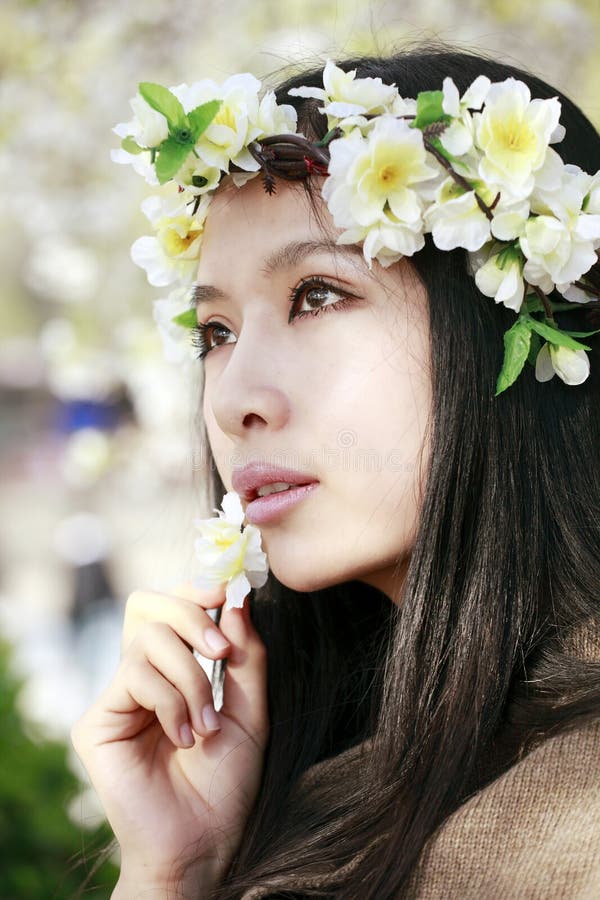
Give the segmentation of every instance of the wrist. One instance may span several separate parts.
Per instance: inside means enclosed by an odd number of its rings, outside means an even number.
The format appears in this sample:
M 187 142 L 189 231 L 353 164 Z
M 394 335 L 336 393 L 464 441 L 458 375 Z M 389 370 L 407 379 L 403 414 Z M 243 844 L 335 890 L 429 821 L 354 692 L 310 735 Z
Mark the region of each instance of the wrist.
M 210 891 L 219 884 L 219 878 L 214 868 L 204 863 L 193 863 L 178 875 L 174 870 L 167 874 L 153 871 L 147 866 L 142 865 L 122 864 L 118 880 L 110 900 L 174 900 L 197 900 L 198 896 L 208 896 Z

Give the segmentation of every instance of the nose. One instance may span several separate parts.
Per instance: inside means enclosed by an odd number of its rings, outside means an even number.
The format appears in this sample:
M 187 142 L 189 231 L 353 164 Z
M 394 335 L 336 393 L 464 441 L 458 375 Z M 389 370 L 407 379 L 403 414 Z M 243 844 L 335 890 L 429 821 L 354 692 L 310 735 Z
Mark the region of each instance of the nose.
M 210 405 L 215 422 L 224 434 L 237 442 L 244 439 L 257 430 L 279 431 L 288 422 L 290 414 L 290 402 L 283 385 L 284 366 L 280 354 L 264 349 L 274 345 L 263 332 L 260 336 L 255 328 L 253 338 L 249 329 L 240 335 L 230 351 L 222 351 L 229 354 L 221 370 L 211 379 L 207 378 L 205 384 L 205 403 Z

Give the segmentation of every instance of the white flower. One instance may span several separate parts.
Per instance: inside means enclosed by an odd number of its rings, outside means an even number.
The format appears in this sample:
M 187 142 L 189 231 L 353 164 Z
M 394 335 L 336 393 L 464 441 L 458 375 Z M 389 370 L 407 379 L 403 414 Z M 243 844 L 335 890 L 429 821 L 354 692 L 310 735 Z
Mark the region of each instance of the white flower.
M 368 227 L 382 221 L 388 209 L 397 224 L 405 224 L 410 230 L 421 229 L 423 204 L 417 185 L 436 177 L 439 172 L 428 166 L 421 132 L 417 129 L 411 129 L 405 121 L 386 115 L 378 118 L 375 126 L 365 138 L 357 129 L 343 138 L 330 142 L 329 176 L 324 184 L 322 192 L 337 226 L 343 228 Z
M 563 222 L 551 215 L 541 215 L 528 219 L 519 242 L 527 260 L 523 275 L 531 284 L 540 284 L 543 290 L 548 289 L 540 283 L 545 274 L 555 283 L 569 283 L 578 279 L 596 263 L 596 256 L 593 240 L 578 240 L 580 234 L 576 224 Z
M 323 88 L 314 88 L 304 87 L 294 88 L 289 91 L 290 96 L 320 99 L 325 104 L 320 110 L 332 119 L 343 119 L 348 116 L 363 115 L 373 115 L 391 111 L 399 95 L 396 86 L 384 84 L 380 78 L 356 78 L 356 70 L 345 72 L 329 59 L 323 70 Z
M 218 186 L 222 173 L 218 167 L 211 166 L 207 166 L 203 160 L 199 159 L 191 152 L 184 163 L 178 171 L 173 177 L 173 181 L 184 188 L 189 194 L 198 195 L 213 191 Z
M 529 88 L 522 82 L 509 78 L 503 82 L 491 84 L 487 94 L 485 106 L 482 113 L 474 113 L 476 144 L 484 152 L 478 171 L 485 182 L 505 187 L 516 199 L 528 197 L 534 187 L 534 174 L 544 163 L 548 146 L 558 127 L 561 107 L 557 98 L 532 100 Z
M 137 145 L 143 148 L 156 148 L 168 137 L 168 124 L 165 116 L 151 107 L 139 93 L 129 101 L 134 113 L 134 117 L 130 122 L 117 125 L 113 130 L 121 137 L 131 136 Z
M 153 317 L 158 329 L 163 346 L 164 356 L 167 361 L 177 364 L 183 363 L 193 356 L 189 337 L 189 329 L 172 321 L 175 316 L 188 311 L 190 307 L 188 300 L 188 290 L 184 288 L 178 288 L 171 292 L 166 298 L 158 299 L 153 301 Z
M 127 153 L 123 148 L 111 149 L 110 153 L 110 157 L 113 162 L 123 165 L 131 165 L 134 171 L 145 179 L 147 183 L 154 186 L 159 184 L 154 165 L 150 161 L 150 154 L 146 153 L 135 155 Z
M 210 200 L 209 194 L 203 196 L 196 214 L 192 216 L 186 204 L 186 193 L 166 196 L 151 196 L 142 203 L 142 209 L 156 229 L 156 237 L 144 236 L 135 241 L 131 249 L 131 259 L 138 265 L 146 270 L 149 283 L 156 286 L 164 286 L 177 282 L 184 284 L 193 281 L 198 264 L 202 234 Z
M 344 137 L 330 142 L 329 176 L 321 189 L 337 228 L 346 229 L 339 239 L 340 243 L 363 241 L 364 256 L 370 267 L 372 257 L 387 265 L 405 255 L 410 256 L 423 246 L 423 183 L 438 177 L 438 170 L 428 166 L 421 132 L 417 129 L 411 129 L 406 122 L 385 114 L 378 118 L 373 129 L 365 136 L 357 129 Z
M 563 346 L 550 343 L 545 343 L 540 350 L 536 359 L 535 376 L 538 381 L 549 381 L 556 373 L 566 384 L 573 385 L 581 384 L 589 376 L 590 368 L 589 360 L 586 351 L 582 349 L 574 350 Z
M 424 218 L 426 230 L 431 231 L 434 243 L 440 250 L 448 250 L 460 247 L 473 251 L 480 249 L 490 238 L 490 221 L 479 206 L 474 191 L 465 192 L 452 178 L 447 178 L 437 192 L 435 202 L 427 208 Z
M 207 166 L 216 167 L 223 171 L 228 172 L 230 162 L 247 171 L 258 171 L 259 165 L 248 151 L 246 146 L 262 132 L 256 124 L 259 116 L 259 104 L 258 95 L 261 85 L 260 81 L 247 72 L 229 77 L 221 86 L 209 78 L 189 86 L 184 84 L 171 88 L 172 93 L 179 99 L 186 113 L 210 100 L 221 100 L 222 104 L 216 116 L 200 137 L 195 149 Z
M 553 215 L 567 227 L 576 241 L 591 242 L 593 248 L 600 246 L 600 173 L 590 176 L 575 165 L 561 165 L 560 169 L 555 169 L 552 184 L 538 187 L 537 184 L 531 199 L 533 212 Z
M 377 121 L 377 116 L 369 117 L 361 114 L 347 116 L 338 120 L 329 116 L 329 128 L 335 126 L 340 129 L 346 134 L 357 128 L 366 136 L 369 131 L 373 129 Z M 402 98 L 398 94 L 394 101 L 389 107 L 387 112 L 395 117 L 400 118 L 404 117 L 413 118 L 416 116 L 417 108 L 416 100 L 409 98 Z
M 475 280 L 478 288 L 485 296 L 493 297 L 496 303 L 501 303 L 517 312 L 520 310 L 524 296 L 524 283 L 517 253 L 505 253 L 493 252 L 485 263 L 475 271 Z
M 596 215 L 600 214 L 600 169 L 591 178 L 588 187 L 588 192 L 584 202 L 586 213 Z
M 505 202 L 502 197 L 494 209 L 493 214 L 493 218 L 490 227 L 493 236 L 499 240 L 506 241 L 513 241 L 518 238 L 523 234 L 525 226 L 530 214 L 530 205 L 527 200 L 512 202 Z
M 262 587 L 267 580 L 269 569 L 266 555 L 261 549 L 261 534 L 257 526 L 249 525 L 242 529 L 244 514 L 239 495 L 234 492 L 227 492 L 223 498 L 221 511 L 215 510 L 219 517 L 203 520 L 195 520 L 194 524 L 200 529 L 202 537 L 195 541 L 196 554 L 203 573 L 195 578 L 195 587 L 210 589 L 222 584 L 226 585 L 226 599 L 225 608 L 242 607 L 250 589 Z
M 485 100 L 491 83 L 488 77 L 482 75 L 475 79 L 463 96 L 461 101 L 458 89 L 450 77 L 446 77 L 443 82 L 443 99 L 442 106 L 445 113 L 453 117 L 454 121 L 450 123 L 440 137 L 440 141 L 446 150 L 454 156 L 462 156 L 473 148 L 474 122 L 470 110 L 480 110 Z
M 256 119 L 253 123 L 257 130 L 257 134 L 252 138 L 256 140 L 269 135 L 295 133 L 297 126 L 297 113 L 294 107 L 288 104 L 277 104 L 274 91 L 268 91 L 263 97 L 260 102 Z
M 557 291 L 563 295 L 568 302 L 586 303 L 595 298 L 595 293 L 590 286 L 589 293 L 583 290 L 570 283 L 565 283 L 563 284 L 557 284 L 556 287 Z
M 382 214 L 381 220 L 369 227 L 357 227 L 346 230 L 337 239 L 338 244 L 345 244 L 362 243 L 364 257 L 369 267 L 372 268 L 372 259 L 377 259 L 382 266 L 387 267 L 398 261 L 404 256 L 411 256 L 424 246 L 424 239 L 423 232 L 420 226 L 413 230 L 408 227 L 406 223 L 398 222 L 389 210 Z
M 130 122 L 117 124 L 112 130 L 122 139 L 130 136 L 138 146 L 144 148 L 156 148 L 168 137 L 168 124 L 166 118 L 147 104 L 148 103 L 138 94 L 129 101 L 135 115 Z M 147 183 L 154 185 L 158 183 L 154 166 L 150 161 L 150 152 L 130 153 L 121 148 L 111 150 L 110 155 L 113 162 L 131 165 L 136 172 L 144 177 Z

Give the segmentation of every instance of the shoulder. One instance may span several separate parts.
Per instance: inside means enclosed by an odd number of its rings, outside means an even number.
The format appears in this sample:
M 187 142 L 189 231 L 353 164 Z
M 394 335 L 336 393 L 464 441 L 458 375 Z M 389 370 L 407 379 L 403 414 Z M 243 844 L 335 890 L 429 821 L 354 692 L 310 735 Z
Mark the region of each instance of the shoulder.
M 600 719 L 545 740 L 521 760 L 468 800 L 445 821 L 426 844 L 412 878 L 408 896 L 425 900 L 442 896 L 467 900 L 484 897 L 507 897 L 531 900 L 592 900 L 600 893 L 600 723 Z

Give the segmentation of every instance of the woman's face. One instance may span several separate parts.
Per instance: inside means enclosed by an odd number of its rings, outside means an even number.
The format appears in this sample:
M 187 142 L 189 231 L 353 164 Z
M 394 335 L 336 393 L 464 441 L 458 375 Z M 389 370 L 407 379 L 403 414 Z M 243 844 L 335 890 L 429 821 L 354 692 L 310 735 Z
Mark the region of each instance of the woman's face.
M 359 245 L 334 246 L 337 233 L 324 203 L 319 199 L 319 222 L 301 185 L 278 182 L 275 195 L 267 195 L 258 177 L 242 188 L 223 184 L 210 205 L 198 274 L 198 322 L 220 324 L 206 333 L 203 409 L 210 446 L 224 486 L 233 491 L 232 472 L 252 461 L 295 469 L 320 482 L 300 500 L 260 527 L 271 570 L 283 584 L 300 591 L 310 591 L 355 579 L 374 585 L 396 600 L 395 565 L 405 572 L 416 531 L 420 486 L 419 463 L 426 472 L 427 452 L 425 430 L 430 408 L 429 333 L 425 290 L 408 263 L 368 270 Z M 319 315 L 297 315 L 320 306 Z

